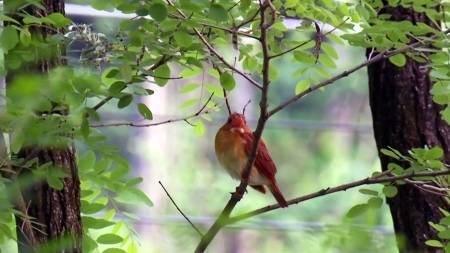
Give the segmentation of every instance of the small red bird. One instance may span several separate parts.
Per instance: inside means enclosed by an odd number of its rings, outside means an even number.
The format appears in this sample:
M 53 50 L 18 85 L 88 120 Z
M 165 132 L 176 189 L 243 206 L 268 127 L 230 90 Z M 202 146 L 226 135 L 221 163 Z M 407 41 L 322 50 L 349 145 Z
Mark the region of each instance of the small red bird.
M 215 138 L 215 149 L 217 158 L 221 164 L 233 178 L 240 180 L 254 141 L 254 136 L 252 131 L 247 125 L 244 114 L 234 113 L 229 117 L 227 122 L 218 131 Z M 276 167 L 263 140 L 261 139 L 258 146 L 256 158 L 249 179 L 248 184 L 255 189 L 262 193 L 266 193 L 267 186 L 281 207 L 287 207 L 288 205 L 279 188 L 275 179 Z

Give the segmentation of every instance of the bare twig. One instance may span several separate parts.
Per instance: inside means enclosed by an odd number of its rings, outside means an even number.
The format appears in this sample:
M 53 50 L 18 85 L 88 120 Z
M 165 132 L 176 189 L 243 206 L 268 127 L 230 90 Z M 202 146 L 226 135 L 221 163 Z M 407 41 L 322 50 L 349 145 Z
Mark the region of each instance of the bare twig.
M 288 203 L 290 205 L 296 204 L 312 199 L 330 194 L 336 192 L 343 191 L 363 185 L 367 185 L 383 183 L 388 182 L 394 182 L 398 180 L 402 180 L 417 177 L 437 176 L 448 175 L 450 174 L 450 169 L 436 171 L 412 173 L 398 176 L 391 176 L 389 175 L 381 177 L 379 176 L 368 177 L 363 179 L 340 185 L 335 187 L 322 189 L 313 193 L 309 194 L 289 200 Z M 273 204 L 246 213 L 231 217 L 227 221 L 227 225 L 234 223 L 271 211 L 275 210 L 280 208 L 279 204 Z
M 203 236 L 203 234 L 191 221 L 184 213 L 179 207 L 174 200 L 162 183 L 161 181 L 158 181 L 161 186 L 173 204 L 179 212 L 188 222 L 193 228 L 200 236 Z
M 314 37 L 297 45 L 285 51 L 281 52 L 277 54 L 271 55 L 270 58 L 276 58 L 291 52 L 311 42 L 316 40 L 316 37 Z M 346 23 L 346 21 L 350 18 L 347 18 L 338 25 L 332 29 L 325 33 L 321 34 L 322 37 L 325 37 L 336 30 L 341 26 Z
M 432 185 L 425 182 L 409 179 L 404 179 L 405 182 L 422 191 L 436 195 L 441 196 L 448 196 L 450 189 L 446 188 L 443 188 Z
M 225 101 L 225 102 L 227 109 L 229 115 L 231 115 L 232 112 L 231 109 L 228 99 L 227 93 L 225 89 L 223 89 L 223 93 Z
M 245 115 L 245 113 L 247 106 L 251 103 L 251 99 L 250 98 L 244 106 L 242 112 L 243 115 Z
M 207 47 L 210 52 L 211 53 L 217 57 L 220 61 L 230 69 L 237 73 L 247 80 L 253 85 L 259 89 L 262 89 L 262 86 L 256 81 L 251 78 L 242 71 L 236 68 L 225 59 L 208 41 L 205 37 L 197 28 L 193 28 L 194 31 L 197 36 L 203 44 Z M 171 0 L 166 0 L 167 3 L 171 6 L 175 7 L 177 11 L 182 17 L 186 19 L 187 17 L 180 9 L 176 8 L 174 4 L 173 4 Z
M 192 125 L 192 124 L 188 122 L 188 120 L 199 116 L 203 114 L 207 114 L 211 111 L 209 110 L 205 110 L 205 109 L 211 100 L 214 94 L 213 92 L 208 99 L 199 110 L 198 110 L 194 113 L 188 116 L 181 118 L 171 119 L 163 121 L 152 123 L 144 123 L 144 124 L 132 122 L 107 123 L 104 123 L 91 125 L 91 127 L 95 128 L 106 127 L 127 126 L 134 127 L 150 127 L 155 126 L 172 123 L 177 122 L 184 121 L 189 124 Z
M 401 48 L 390 50 L 383 51 L 364 62 L 331 78 L 318 83 L 318 84 L 310 86 L 309 88 L 302 92 L 288 99 L 277 106 L 268 113 L 269 117 L 273 115 L 286 107 L 292 103 L 307 95 L 316 90 L 331 84 L 340 79 L 347 76 L 352 73 L 371 64 L 398 54 L 403 53 L 410 50 L 422 45 L 426 44 L 431 43 L 433 39 L 437 37 L 437 35 L 433 35 L 429 40 L 423 41 L 418 41 Z M 450 29 L 443 32 L 446 34 L 450 32 Z

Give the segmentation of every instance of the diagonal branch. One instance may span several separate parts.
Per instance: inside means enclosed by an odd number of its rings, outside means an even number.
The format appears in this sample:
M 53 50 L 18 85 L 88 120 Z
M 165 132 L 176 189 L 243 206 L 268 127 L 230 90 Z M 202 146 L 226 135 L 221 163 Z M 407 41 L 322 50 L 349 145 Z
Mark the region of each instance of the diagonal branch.
M 389 175 L 381 177 L 379 175 L 370 177 L 344 184 L 335 187 L 329 188 L 325 188 L 310 194 L 295 198 L 288 201 L 289 205 L 295 204 L 319 197 L 338 192 L 343 191 L 363 185 L 380 184 L 378 183 L 394 182 L 398 180 L 410 179 L 410 178 L 435 176 L 450 175 L 450 169 L 446 169 L 444 170 L 425 172 L 411 173 L 397 176 Z M 280 208 L 279 204 L 273 204 L 256 210 L 229 218 L 224 226 L 234 223 L 271 211 L 275 210 Z
M 200 236 L 203 236 L 203 234 L 191 221 L 184 213 L 179 207 L 164 186 L 161 181 L 158 181 L 161 186 L 166 194 L 169 198 L 173 204 L 180 213 L 188 222 L 193 228 Z
M 104 123 L 92 125 L 90 126 L 94 128 L 107 127 L 127 126 L 134 127 L 149 127 L 167 124 L 177 122 L 184 121 L 188 123 L 189 124 L 188 120 L 199 116 L 201 115 L 210 113 L 210 110 L 205 110 L 207 106 L 211 100 L 214 94 L 213 92 L 208 99 L 199 110 L 192 114 L 188 116 L 180 118 L 172 119 L 167 120 L 153 123 L 148 123 L 142 124 L 131 122 L 108 123 Z
M 418 41 L 401 48 L 396 49 L 392 50 L 386 50 L 379 53 L 375 56 L 362 63 L 331 78 L 323 81 L 315 85 L 310 86 L 309 88 L 302 92 L 286 100 L 277 106 L 268 113 L 269 117 L 280 111 L 286 107 L 294 102 L 318 89 L 334 83 L 336 81 L 345 77 L 354 72 L 371 64 L 398 54 L 406 52 L 419 46 L 432 43 L 433 40 L 439 36 L 435 35 L 424 41 Z M 450 28 L 443 33 L 445 34 L 450 33 Z

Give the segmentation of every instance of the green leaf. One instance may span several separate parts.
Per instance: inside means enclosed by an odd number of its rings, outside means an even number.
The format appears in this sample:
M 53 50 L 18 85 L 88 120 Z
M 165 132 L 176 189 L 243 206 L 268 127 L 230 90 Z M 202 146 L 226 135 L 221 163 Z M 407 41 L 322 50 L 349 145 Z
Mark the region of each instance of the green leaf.
M 6 52 L 14 48 L 19 42 L 19 37 L 17 31 L 17 30 L 10 26 L 8 26 L 4 28 L 0 36 L 0 44 L 4 51 Z
M 113 83 L 112 83 L 109 88 L 108 91 L 109 91 L 112 96 L 113 94 L 113 96 L 118 94 L 124 89 L 127 87 L 126 83 L 122 81 L 117 81 Z
M 85 152 L 83 156 L 81 156 L 78 160 L 78 167 L 79 169 L 84 171 L 88 171 L 93 169 L 96 161 L 96 157 L 95 153 L 91 150 L 89 150 Z
M 379 197 L 373 197 L 369 199 L 367 203 L 371 208 L 377 208 L 381 207 L 383 203 L 383 199 Z
M 448 124 L 450 124 L 450 106 L 447 106 L 444 110 L 440 112 L 442 117 L 446 122 Z
M 81 200 L 81 212 L 84 214 L 93 214 L 99 212 L 105 208 L 106 206 L 106 204 L 98 203 L 89 203 L 89 202 L 85 200 Z
M 107 68 L 103 73 L 103 75 L 107 78 L 115 78 L 120 72 L 119 68 L 115 67 L 109 67 L 111 68 Z
M 404 54 L 396 54 L 396 55 L 389 57 L 389 61 L 393 64 L 399 67 L 403 67 L 406 63 L 407 60 Z
M 60 27 L 64 27 L 69 25 L 73 22 L 70 19 L 66 18 L 63 14 L 59 13 L 53 13 L 47 16 L 46 15 L 46 19 L 48 19 L 52 21 L 55 26 Z
M 229 73 L 227 72 L 223 72 L 220 76 L 220 83 L 223 88 L 228 91 L 230 91 L 234 89 L 236 84 L 235 83 L 234 77 Z
M 400 158 L 397 154 L 390 150 L 386 149 L 380 149 L 380 152 L 385 155 L 393 158 L 398 159 Z
M 152 202 L 146 194 L 139 189 L 135 188 L 128 188 L 119 192 L 115 199 L 119 202 L 127 204 L 134 204 L 134 205 L 143 203 L 150 207 L 154 205 L 153 204 Z
M 444 251 L 445 249 L 445 253 L 450 253 L 450 243 L 446 243 L 448 244 L 446 245 Z
M 297 50 L 298 51 L 294 51 L 293 55 L 296 60 L 307 64 L 313 64 L 315 63 L 315 59 L 312 54 Z
M 82 223 L 84 227 L 94 229 L 101 229 L 115 224 L 116 223 L 103 219 L 99 219 L 92 217 L 86 216 L 82 216 Z
M 121 243 L 123 240 L 124 239 L 120 236 L 113 234 L 104 234 L 100 236 L 95 240 L 99 243 L 102 244 L 114 244 Z
M 442 231 L 438 233 L 438 237 L 441 239 L 447 240 L 450 239 L 450 230 L 447 229 L 447 230 Z
M 400 175 L 404 173 L 405 170 L 399 165 L 395 163 L 389 163 L 387 167 L 387 169 L 396 175 Z
M 19 37 L 20 37 L 20 40 L 23 46 L 28 47 L 31 43 L 31 34 L 28 29 L 21 29 Z
M 385 187 L 384 185 L 382 192 L 383 190 L 384 195 L 389 198 L 391 198 L 397 195 L 398 191 L 397 187 L 392 185 L 386 185 Z
M 133 100 L 133 96 L 130 94 L 126 94 L 122 96 L 119 100 L 117 106 L 119 108 L 124 108 L 128 106 L 132 101 Z
M 194 125 L 194 131 L 197 136 L 203 136 L 203 135 L 205 131 L 205 126 L 203 122 L 199 120 L 194 123 L 195 127 Z
M 357 217 L 358 216 L 362 214 L 367 211 L 368 207 L 369 207 L 368 204 L 358 204 L 354 206 L 347 212 L 346 217 L 351 218 Z
M 332 58 L 337 59 L 338 59 L 338 54 L 332 45 L 328 43 L 323 43 L 321 46 L 322 50 L 329 56 Z
M 192 44 L 192 36 L 187 33 L 188 32 L 182 31 L 178 31 L 174 33 L 174 38 L 178 45 L 183 48 L 188 47 Z
M 140 103 L 137 105 L 139 113 L 146 119 L 148 120 L 152 120 L 153 118 L 152 112 L 151 111 L 145 104 L 141 103 Z
M 428 160 L 439 159 L 441 159 L 443 157 L 444 153 L 442 148 L 438 146 L 436 146 L 432 148 L 428 150 L 427 150 L 426 154 L 424 158 Z
M 359 192 L 366 195 L 377 196 L 378 196 L 378 192 L 374 190 L 368 189 L 359 189 Z
M 441 224 L 445 225 L 450 226 L 450 216 L 445 216 L 447 217 L 442 218 L 440 221 Z
M 119 248 L 109 248 L 105 250 L 101 253 L 127 253 L 127 252 Z
M 197 76 L 202 73 L 202 69 L 198 67 L 192 66 L 193 67 L 183 69 L 180 73 L 180 76 L 184 78 L 187 78 Z
M 63 181 L 59 177 L 51 175 L 47 175 L 47 182 L 49 186 L 57 190 L 62 190 L 64 186 Z
M 219 22 L 226 21 L 228 20 L 228 15 L 227 10 L 221 5 L 216 3 L 212 3 L 209 10 L 209 16 L 210 18 Z
M 168 79 L 166 78 L 169 78 L 171 73 L 170 69 L 167 64 L 163 64 L 154 71 L 155 77 L 154 76 L 155 82 L 155 83 L 159 85 L 160 86 L 164 86 L 166 83 L 167 85 Z M 161 78 L 158 78 L 159 77 Z
M 181 87 L 180 92 L 181 93 L 188 93 L 198 88 L 199 86 L 199 84 L 195 83 L 188 83 L 190 84 L 186 84 Z
M 161 3 L 153 3 L 149 8 L 148 12 L 153 19 L 158 22 L 160 22 L 164 21 L 167 17 L 168 14 L 167 9 L 165 5 Z
M 303 80 L 302 80 L 297 83 L 295 89 L 295 95 L 297 95 L 307 90 L 310 86 L 310 81 L 307 79 Z
M 438 248 L 443 248 L 444 246 L 440 241 L 436 240 L 427 240 L 429 241 L 425 241 L 425 244 L 431 247 Z
M 1 14 L 0 16 L 0 20 L 3 21 L 14 23 L 18 25 L 20 25 L 20 23 L 16 20 L 8 16 Z

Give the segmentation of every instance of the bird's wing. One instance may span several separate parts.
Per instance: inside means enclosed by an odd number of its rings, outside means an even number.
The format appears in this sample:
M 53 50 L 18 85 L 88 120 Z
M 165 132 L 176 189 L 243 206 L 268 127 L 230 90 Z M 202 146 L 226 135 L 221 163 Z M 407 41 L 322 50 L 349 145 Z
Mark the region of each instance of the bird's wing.
M 276 167 L 273 161 L 263 140 L 261 139 L 259 142 L 255 161 L 254 165 L 257 169 L 259 173 L 269 179 L 274 178 L 276 171 Z M 254 138 L 253 132 L 245 132 L 240 135 L 245 140 L 244 145 L 244 149 L 248 157 L 250 155 Z

